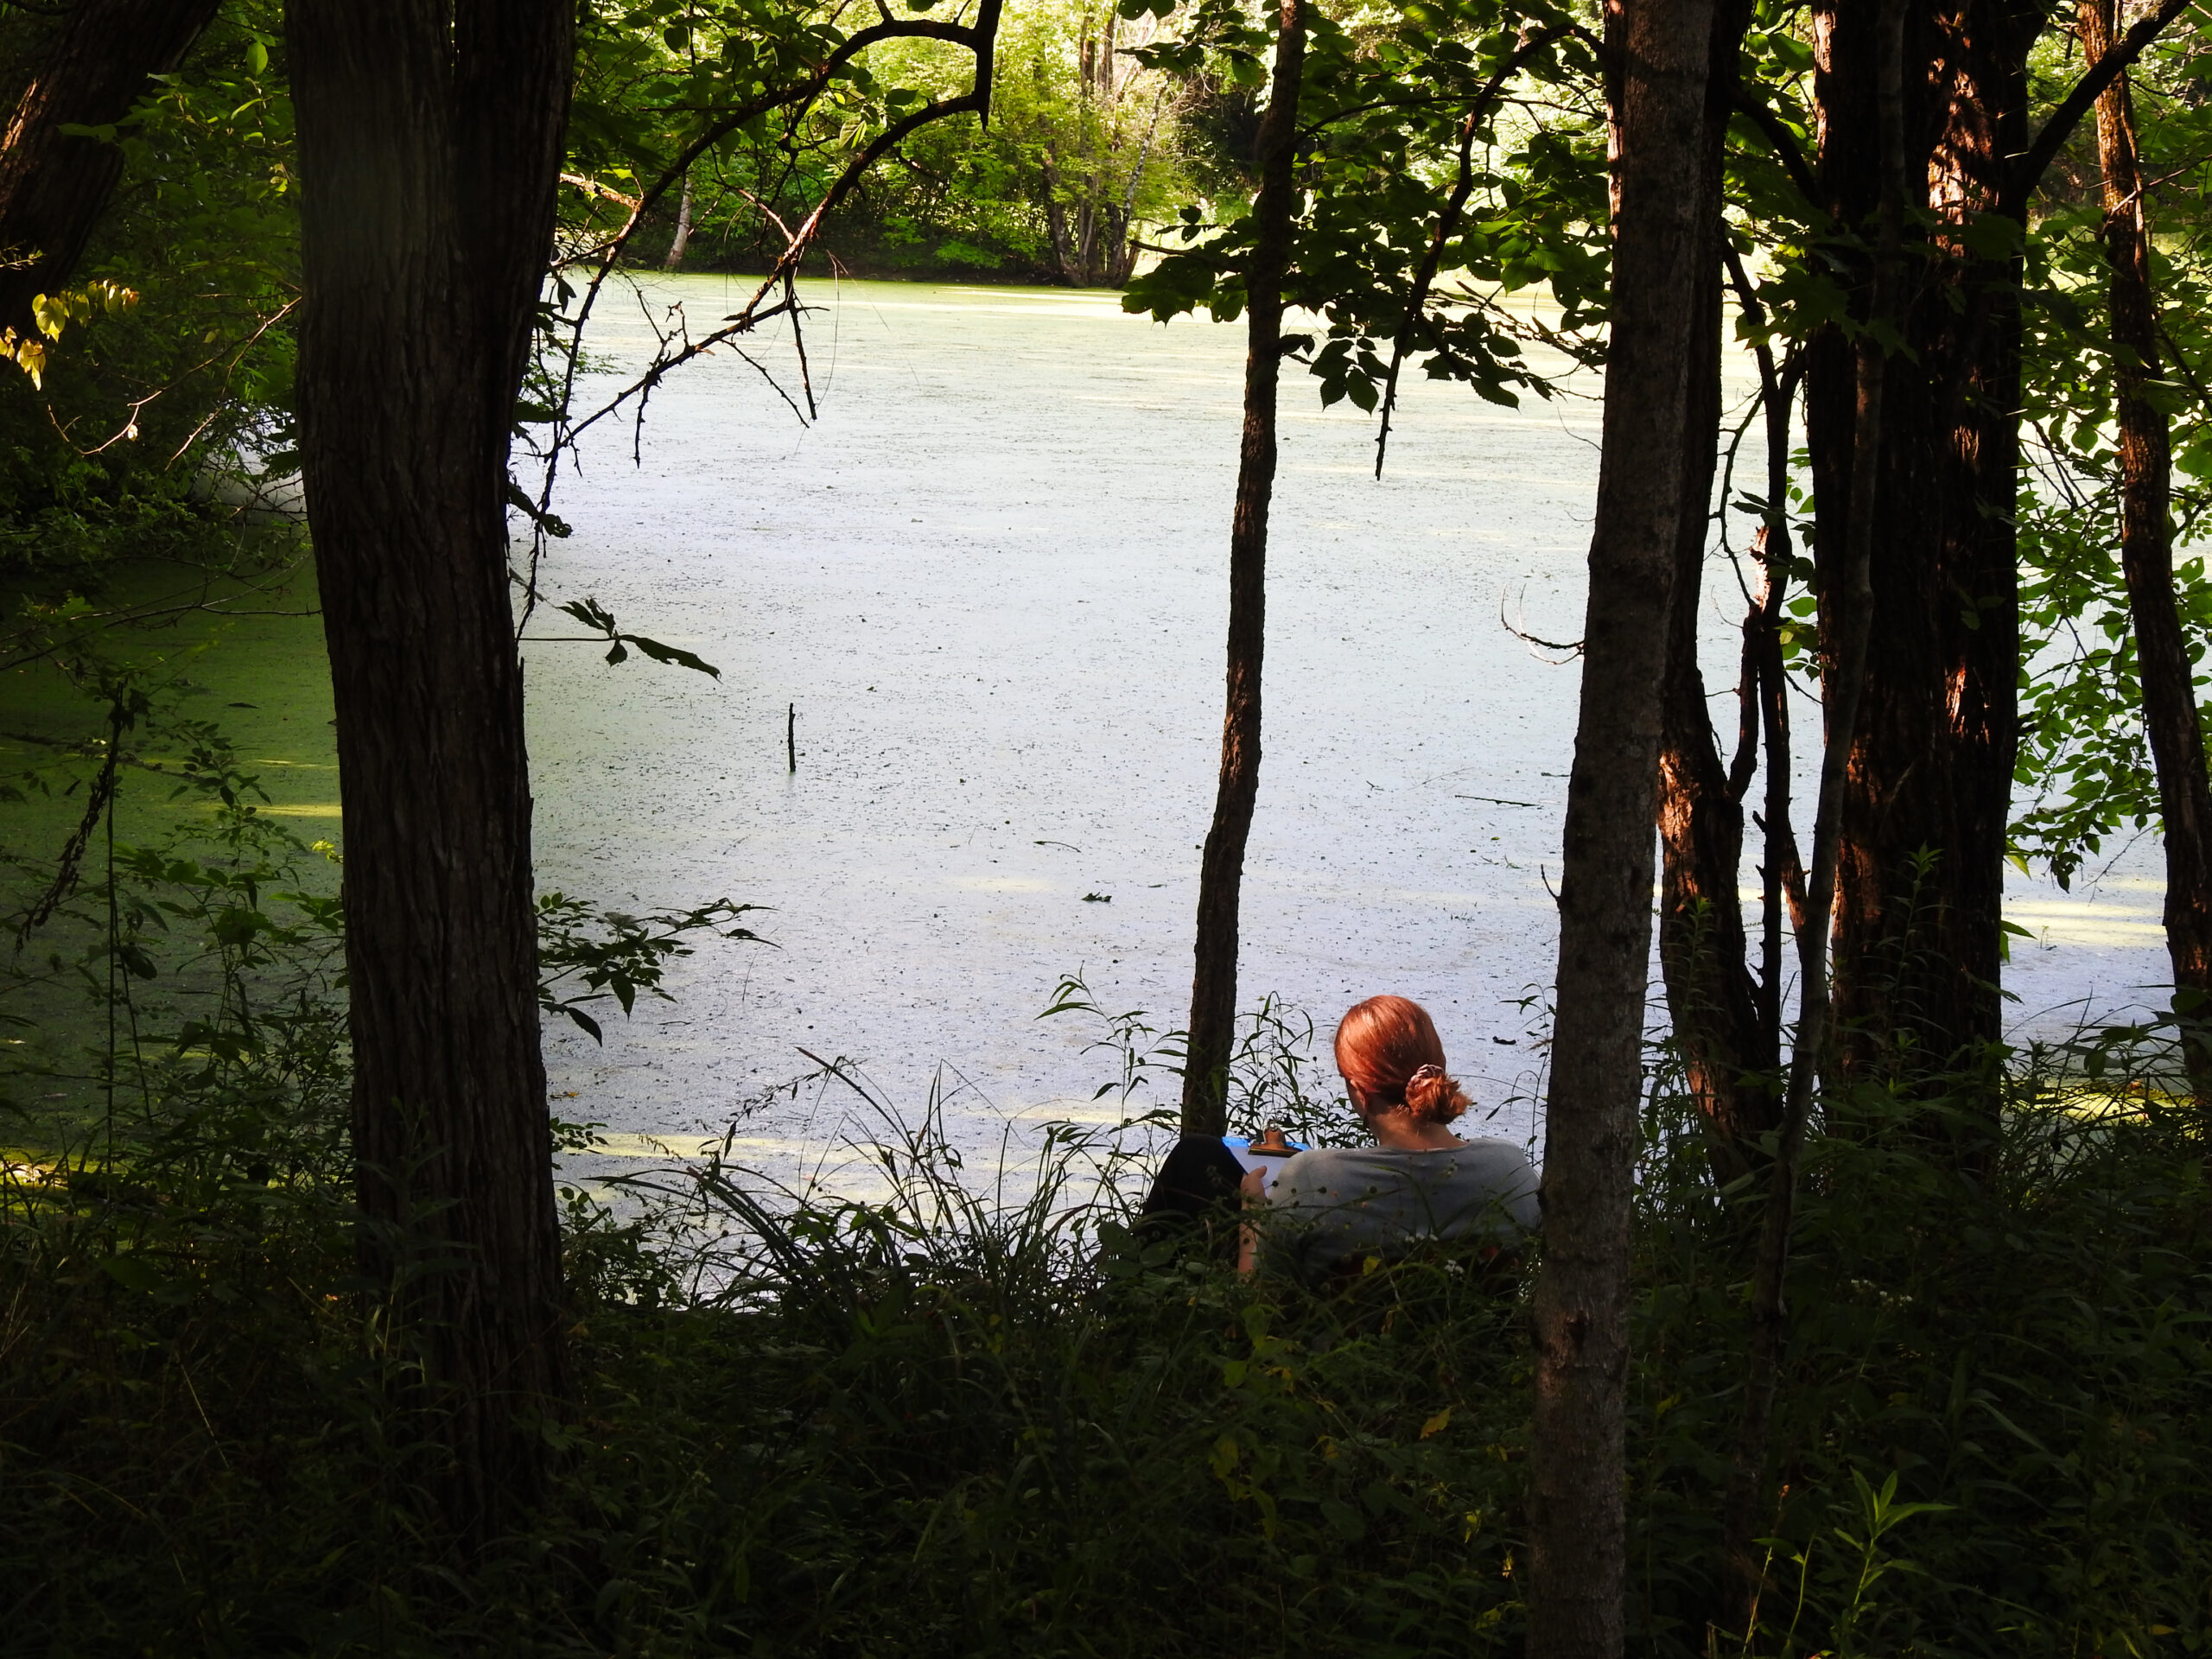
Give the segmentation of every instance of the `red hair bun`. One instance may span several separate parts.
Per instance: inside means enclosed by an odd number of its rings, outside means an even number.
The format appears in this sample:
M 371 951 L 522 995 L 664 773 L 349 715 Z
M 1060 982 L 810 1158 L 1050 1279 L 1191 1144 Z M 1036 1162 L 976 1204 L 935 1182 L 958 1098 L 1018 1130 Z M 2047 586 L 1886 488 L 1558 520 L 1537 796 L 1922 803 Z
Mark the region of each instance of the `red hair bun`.
M 1420 1120 L 1445 1124 L 1461 1115 L 1471 1103 L 1460 1087 L 1445 1071 L 1441 1041 L 1427 1011 L 1407 998 L 1386 995 L 1369 999 L 1353 1007 L 1341 1021 L 1333 1043 L 1338 1066 L 1350 1085 L 1375 1109 L 1384 1110 L 1402 1108 Z

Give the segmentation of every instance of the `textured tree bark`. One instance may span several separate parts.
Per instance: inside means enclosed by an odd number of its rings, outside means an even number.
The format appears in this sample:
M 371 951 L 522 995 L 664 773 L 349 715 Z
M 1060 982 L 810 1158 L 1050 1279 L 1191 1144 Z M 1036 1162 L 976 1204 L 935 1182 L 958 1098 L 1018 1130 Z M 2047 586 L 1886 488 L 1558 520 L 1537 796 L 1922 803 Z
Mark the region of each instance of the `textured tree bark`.
M 539 1026 L 522 677 L 510 611 L 505 491 L 510 423 L 549 248 L 573 48 L 570 0 L 289 0 L 286 20 L 299 132 L 305 289 L 297 375 L 301 450 L 335 692 L 346 859 L 345 884 L 363 1267 L 388 1290 L 394 1328 L 420 1364 L 408 1396 L 435 1451 L 417 1481 L 461 1536 L 480 1541 L 543 1489 L 548 1455 L 530 1416 L 563 1409 L 569 1388 Z
M 1185 1135 L 1221 1135 L 1225 1126 L 1226 1076 L 1234 1043 L 1241 881 L 1260 768 L 1266 553 L 1269 509 L 1276 465 L 1276 411 L 1281 350 L 1282 290 L 1294 233 L 1296 122 L 1306 39 L 1302 0 L 1281 0 L 1272 88 L 1256 145 L 1261 182 L 1254 208 L 1255 238 L 1247 276 L 1248 348 L 1240 466 L 1231 531 L 1225 713 L 1217 801 L 1203 853 L 1196 931 L 1194 975 L 1181 1103 L 1181 1128 Z
M 1854 352 L 1856 374 L 1849 537 L 1842 552 L 1842 587 L 1823 620 L 1823 711 L 1827 724 L 1806 910 L 1798 929 L 1801 1005 L 1784 1103 L 1753 1262 L 1747 1372 L 1734 1463 L 1724 1500 L 1724 1559 L 1733 1586 L 1733 1622 L 1748 1648 L 1756 1638 L 1764 1565 L 1753 1546 L 1762 1513 L 1773 1404 L 1779 1383 L 1786 1312 L 1783 1291 L 1794 1227 L 1797 1178 L 1817 1084 L 1827 1056 L 1833 1010 L 1827 946 L 1844 846 L 1842 829 L 1875 614 L 1872 570 L 1891 370 L 1882 329 L 1898 312 L 1897 278 L 1905 190 L 1904 35 L 1905 0 L 1883 0 L 1877 9 L 1875 135 L 1880 190 L 1869 290 Z
M 1609 0 L 1606 16 L 1613 233 L 1611 331 L 1576 742 L 1565 823 L 1560 952 L 1541 1194 L 1544 1244 L 1534 1306 L 1536 1352 L 1529 1640 L 1530 1659 L 1611 1659 L 1624 1642 L 1624 1440 L 1630 1232 L 1649 957 L 1662 679 L 1677 536 L 1683 512 L 1681 447 L 1689 404 L 1699 270 L 1712 258 L 1701 155 L 1713 0 Z
M 1737 0 L 1715 6 L 1700 159 L 1703 246 L 1691 315 L 1695 328 L 1686 417 L 1679 435 L 1682 508 L 1675 545 L 1674 586 L 1663 689 L 1658 818 L 1662 857 L 1659 942 L 1671 1025 L 1693 1096 L 1706 1122 L 1715 1173 L 1724 1185 L 1751 1172 L 1757 1137 L 1779 1121 L 1779 1103 L 1770 1081 L 1777 1057 L 1749 963 L 1740 897 L 1744 782 L 1732 778 L 1718 748 L 1698 653 L 1698 629 L 1722 397 L 1721 168 L 1748 9 Z M 1745 760 L 1756 748 L 1756 702 L 1746 702 L 1753 715 Z
M 2017 257 L 1978 256 L 1950 226 L 2004 204 L 2010 159 L 2027 148 L 2026 56 L 2043 14 L 2022 0 L 1914 1 L 1904 22 L 1906 175 L 1923 180 L 1940 257 L 1928 261 L 1900 318 L 1912 365 L 1894 374 L 1886 392 L 1871 578 L 1876 596 L 1865 706 L 1850 759 L 1835 941 L 1834 1009 L 1847 1070 L 1938 1076 L 1980 1061 L 1999 1035 L 2001 892 L 2017 738 L 2018 614 L 2015 531 L 2020 322 Z M 1814 0 L 1820 181 L 1840 224 L 1865 226 L 1878 197 L 1873 6 Z M 1823 640 L 1833 641 L 1846 599 L 1857 372 L 1853 342 L 1834 329 L 1814 341 L 1808 353 L 1807 427 L 1815 488 L 1815 565 Z
M 0 148 L 0 325 L 27 335 L 33 330 L 32 299 L 65 286 L 121 175 L 124 152 L 114 143 L 63 133 L 64 125 L 105 126 L 122 119 L 145 90 L 149 76 L 175 69 L 216 11 L 219 0 L 79 0 L 11 109 Z
M 2158 784 L 2166 870 L 2164 921 L 2171 964 L 2185 1028 L 2212 1018 L 2212 785 L 2195 695 L 2194 674 L 2175 593 L 2169 509 L 2171 465 L 2168 417 L 2145 398 L 2142 389 L 2161 375 L 2150 245 L 2130 86 L 2123 74 L 2097 99 L 2097 112 L 2121 476 L 2121 559 L 2130 603 L 2146 728 Z M 2112 0 L 2082 0 L 2080 15 L 2085 59 L 2094 62 L 2112 47 L 2117 30 Z M 2199 1037 L 2187 1050 L 2199 1106 L 2212 1109 L 2212 1061 Z

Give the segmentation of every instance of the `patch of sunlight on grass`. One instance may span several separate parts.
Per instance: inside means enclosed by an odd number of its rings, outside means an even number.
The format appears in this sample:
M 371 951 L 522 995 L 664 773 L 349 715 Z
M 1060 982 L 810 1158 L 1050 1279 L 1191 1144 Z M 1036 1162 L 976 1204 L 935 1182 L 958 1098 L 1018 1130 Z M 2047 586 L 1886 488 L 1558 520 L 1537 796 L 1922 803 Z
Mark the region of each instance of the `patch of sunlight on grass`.
M 1014 1120 L 1037 1122 L 1059 1122 L 1118 1128 L 1131 1119 L 1131 1112 L 1119 1103 L 1074 1098 L 1054 1098 L 1014 1109 L 1006 1115 Z
M 2162 939 L 2164 930 L 2158 911 L 2145 906 L 2028 901 L 2008 904 L 2005 908 L 2005 918 L 2050 942 L 2094 946 L 2133 946 Z
M 700 1160 L 710 1157 L 725 1147 L 723 1137 L 688 1132 L 673 1134 L 608 1133 L 597 1135 L 593 1145 L 563 1154 L 566 1156 L 593 1156 L 623 1159 Z M 805 1150 L 802 1142 L 779 1138 L 760 1137 L 732 1140 L 728 1144 L 729 1153 L 752 1152 L 788 1155 Z
M 2149 1103 L 2178 1103 L 2180 1097 L 2162 1090 L 2154 1092 L 2137 1084 L 2117 1089 L 2094 1084 L 2085 1084 L 2053 1090 L 2051 1098 L 2067 1115 L 2094 1121 L 2145 1116 Z

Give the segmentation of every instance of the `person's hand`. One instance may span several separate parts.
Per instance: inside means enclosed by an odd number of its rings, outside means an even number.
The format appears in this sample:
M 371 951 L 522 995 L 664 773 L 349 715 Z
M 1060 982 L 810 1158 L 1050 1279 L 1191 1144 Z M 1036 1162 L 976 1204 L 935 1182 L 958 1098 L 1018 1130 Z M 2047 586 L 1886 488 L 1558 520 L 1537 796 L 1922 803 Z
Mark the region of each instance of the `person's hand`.
M 1240 1182 L 1240 1192 L 1246 1204 L 1268 1202 L 1268 1173 L 1264 1166 L 1252 1168 L 1246 1173 Z

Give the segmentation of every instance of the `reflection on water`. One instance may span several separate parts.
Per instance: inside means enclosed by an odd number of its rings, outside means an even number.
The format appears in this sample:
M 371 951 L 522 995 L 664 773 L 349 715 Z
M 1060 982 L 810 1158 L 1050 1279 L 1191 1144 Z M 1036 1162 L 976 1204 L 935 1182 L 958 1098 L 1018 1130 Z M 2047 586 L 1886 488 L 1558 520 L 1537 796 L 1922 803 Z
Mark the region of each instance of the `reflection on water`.
M 604 1051 L 571 1031 L 552 1039 L 563 1111 L 633 1135 L 719 1123 L 750 1096 L 809 1068 L 798 1050 L 859 1057 L 893 1099 L 920 1102 L 941 1063 L 969 1088 L 954 1131 L 995 1147 L 1002 1124 L 1084 1109 L 1115 1063 L 1083 1049 L 1091 1033 L 1036 1018 L 1061 973 L 1081 969 L 1103 1002 L 1179 1020 L 1188 987 L 1191 917 L 1217 753 L 1243 328 L 1127 318 L 1109 295 L 825 283 L 808 340 L 823 418 L 803 430 L 751 366 L 728 354 L 687 367 L 653 397 L 637 468 L 627 429 L 599 428 L 557 507 L 576 527 L 550 566 L 556 600 L 594 594 L 625 626 L 696 652 L 723 671 L 719 681 L 635 660 L 610 669 L 588 645 L 540 645 L 528 652 L 541 883 L 645 907 L 728 897 L 774 908 L 756 924 L 778 946 L 710 945 L 682 969 L 679 1001 L 608 1025 Z M 1325 1024 L 1354 999 L 1390 989 L 1429 1005 L 1492 1133 L 1527 1133 L 1542 988 L 1550 976 L 1560 804 L 1571 749 L 1576 670 L 1541 660 L 1501 622 L 1554 640 L 1578 634 L 1599 412 L 1587 397 L 1496 410 L 1456 387 L 1415 385 L 1382 481 L 1373 480 L 1370 422 L 1345 408 L 1323 413 L 1296 374 L 1288 378 L 1269 573 L 1266 756 L 1244 893 L 1243 1000 L 1274 991 Z M 2161 975 L 2154 890 L 2102 909 L 2016 877 L 2024 926 L 2009 982 L 2028 1014 L 2083 995 L 2114 1003 Z M 833 1141 L 835 1108 L 784 1097 L 747 1120 L 772 1162 Z M 655 282 L 647 301 L 716 319 L 740 296 L 720 278 Z M 613 305 L 594 347 L 611 366 L 640 360 L 651 339 L 636 310 Z M 1706 607 L 1713 664 L 1732 663 L 1736 582 L 1716 564 Z M 785 772 L 785 713 L 796 704 L 799 767 Z

